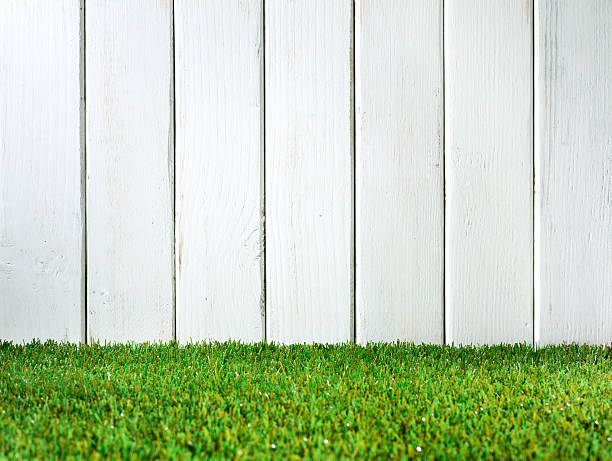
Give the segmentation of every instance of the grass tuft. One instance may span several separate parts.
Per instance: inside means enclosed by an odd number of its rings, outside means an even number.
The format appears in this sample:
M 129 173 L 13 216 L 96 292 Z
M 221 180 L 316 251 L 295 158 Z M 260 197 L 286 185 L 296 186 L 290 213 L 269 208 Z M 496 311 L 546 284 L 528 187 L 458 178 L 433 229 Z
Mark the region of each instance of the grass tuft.
M 352 344 L 283 346 L 259 344 L 136 345 L 86 346 L 36 342 L 25 346 L 0 343 L 0 458 L 180 458 L 348 458 L 472 458 L 495 459 L 520 458 L 573 458 L 612 459 L 612 348 L 567 346 L 534 350 L 527 346 L 460 348 L 404 344 L 356 346 Z

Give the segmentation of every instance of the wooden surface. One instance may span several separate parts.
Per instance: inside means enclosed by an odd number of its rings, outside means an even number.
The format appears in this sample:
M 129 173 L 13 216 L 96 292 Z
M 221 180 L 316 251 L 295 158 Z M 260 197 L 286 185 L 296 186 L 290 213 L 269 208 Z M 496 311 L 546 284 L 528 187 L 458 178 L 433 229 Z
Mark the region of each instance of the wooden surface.
M 260 177 L 263 135 L 262 130 L 262 0 L 189 0 L 176 3 L 176 104 L 177 219 L 176 223 L 177 259 L 177 338 L 182 342 L 201 340 L 227 340 L 258 341 L 263 339 L 263 325 L 260 232 L 261 211 L 260 196 Z
M 427 0 L 393 0 L 380 3 L 358 0 L 356 7 L 356 291 L 357 342 L 397 340 L 434 343 L 443 343 L 443 135 L 442 2 Z
M 445 3 L 445 120 L 446 234 L 445 265 L 446 335 L 448 343 L 463 344 L 533 342 L 533 233 L 532 86 L 532 2 L 475 0 Z
M 101 341 L 139 341 L 170 340 L 173 336 L 173 195 L 172 2 L 143 0 L 88 0 L 86 7 L 87 233 L 88 251 L 88 336 Z
M 283 0 L 267 4 L 265 10 L 265 105 L 266 143 L 265 158 L 267 339 L 284 343 L 303 342 L 339 342 L 349 340 L 353 331 L 352 306 L 352 145 L 351 90 L 352 2 L 348 0 Z
M 80 1 L 51 2 L 36 0 L 3 0 L 0 4 L 0 154 L 0 339 L 21 342 L 36 338 L 78 342 L 83 338 L 83 217 L 81 207 L 81 166 Z
M 539 255 L 540 259 L 538 312 L 540 328 L 537 333 L 540 344 L 579 343 L 612 344 L 612 20 L 612 3 L 608 1 L 586 0 L 580 2 L 541 0 L 539 9 L 538 58 L 538 96 L 536 102 L 539 116 L 537 146 L 539 150 L 538 199 L 541 214 Z
M 0 340 L 139 341 L 261 340 L 279 342 L 408 341 L 432 343 L 481 344 L 525 342 L 611 344 L 612 329 L 612 3 L 606 0 L 462 0 L 354 0 L 62 0 L 3 0 L 0 9 Z

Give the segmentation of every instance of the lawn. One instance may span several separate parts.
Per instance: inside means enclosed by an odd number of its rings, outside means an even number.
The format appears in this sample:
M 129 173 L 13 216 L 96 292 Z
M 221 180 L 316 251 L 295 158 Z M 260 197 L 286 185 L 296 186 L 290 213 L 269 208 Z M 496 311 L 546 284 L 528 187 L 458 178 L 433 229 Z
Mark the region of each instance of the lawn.
M 77 346 L 49 342 L 17 346 L 0 342 L 0 458 L 189 458 L 277 458 L 281 459 L 320 458 L 433 458 L 442 459 L 573 458 L 612 459 L 612 349 L 600 347 L 552 347 L 536 350 L 526 346 L 505 346 L 485 348 L 458 348 L 437 346 L 391 345 L 287 346 L 226 344 Z

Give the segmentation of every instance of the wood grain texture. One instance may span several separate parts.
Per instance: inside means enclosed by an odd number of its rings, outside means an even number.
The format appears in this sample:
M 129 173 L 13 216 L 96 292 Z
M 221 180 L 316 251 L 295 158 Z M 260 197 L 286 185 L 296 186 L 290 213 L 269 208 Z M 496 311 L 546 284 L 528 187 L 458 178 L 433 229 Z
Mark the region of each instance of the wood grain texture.
M 443 342 L 443 135 L 442 1 L 425 0 L 392 0 L 378 3 L 358 0 L 356 6 L 356 308 L 356 336 L 359 343 L 396 340 L 435 343 Z
M 176 96 L 177 129 L 176 133 L 177 193 L 176 250 L 177 260 L 177 338 L 182 342 L 202 340 L 238 340 L 251 342 L 263 340 L 263 312 L 261 307 L 260 240 L 260 177 L 263 135 L 262 130 L 262 0 L 186 0 L 176 3 Z
M 445 2 L 445 158 L 446 180 L 445 275 L 446 327 L 447 341 L 462 344 L 532 342 L 533 332 L 533 127 L 532 5 L 530 1 L 503 0 L 492 2 L 485 0 Z
M 83 287 L 82 279 L 83 237 L 81 203 L 81 164 L 80 1 L 51 2 L 36 0 L 5 0 L 0 3 L 0 173 L 0 340 L 29 341 L 35 338 L 79 342 L 83 336 Z
M 612 2 L 595 0 L 573 1 L 542 0 L 539 5 L 538 64 L 538 92 L 536 101 L 538 110 L 539 204 L 541 214 L 539 255 L 540 259 L 540 294 L 539 303 L 540 329 L 537 333 L 542 344 L 576 343 L 612 344 L 612 33 Z
M 352 2 L 348 0 L 280 0 L 266 3 L 265 12 L 265 85 L 266 143 L 265 158 L 266 180 L 266 287 L 267 303 L 266 320 L 268 340 L 284 343 L 307 342 L 338 342 L 350 340 L 352 332 L 352 122 L 351 114 Z
M 87 179 L 88 289 L 88 336 L 97 340 L 122 341 L 148 341 L 173 339 L 173 211 L 172 36 L 172 2 L 143 0 L 88 0 L 86 10 Z

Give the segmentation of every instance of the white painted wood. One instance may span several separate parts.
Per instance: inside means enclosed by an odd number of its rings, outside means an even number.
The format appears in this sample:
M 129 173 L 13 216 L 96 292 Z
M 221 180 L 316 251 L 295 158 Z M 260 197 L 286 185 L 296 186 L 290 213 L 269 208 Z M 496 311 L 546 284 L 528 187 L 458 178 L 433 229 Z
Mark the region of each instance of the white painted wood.
M 576 343 L 612 344 L 612 33 L 612 2 L 596 0 L 569 1 L 565 0 L 541 0 L 539 4 L 538 67 L 538 91 L 536 100 L 538 113 L 539 207 L 541 211 L 540 224 L 540 265 L 539 280 L 541 297 L 537 300 L 540 319 L 539 339 L 542 344 Z
M 381 2 L 358 0 L 356 6 L 356 298 L 356 336 L 359 343 L 371 341 L 406 341 L 440 343 L 444 341 L 443 327 L 443 108 L 442 1 L 420 0 L 392 0 Z
M 97 340 L 136 341 L 170 340 L 173 336 L 173 220 L 172 41 L 172 3 L 165 0 L 87 0 L 86 10 L 87 181 L 88 299 L 88 336 Z
M 18 342 L 50 339 L 77 342 L 83 338 L 82 242 L 81 181 L 81 164 L 80 1 L 49 2 L 42 0 L 3 0 L 0 4 L 0 175 L 0 339 Z
M 176 222 L 177 288 L 177 338 L 182 342 L 205 340 L 237 340 L 253 342 L 263 340 L 263 314 L 261 306 L 260 241 L 260 163 L 263 139 L 262 132 L 262 0 L 185 0 L 177 2 L 175 11 L 176 65 L 176 110 L 177 218 Z
M 445 2 L 445 158 L 446 178 L 445 277 L 446 325 L 447 343 L 465 344 L 533 342 L 533 220 L 532 99 L 532 6 L 530 1 L 500 0 L 467 0 L 462 2 Z
M 265 158 L 266 248 L 267 340 L 284 343 L 305 342 L 339 342 L 349 340 L 352 334 L 352 117 L 351 96 L 352 0 L 281 0 L 265 3 L 265 89 L 266 143 Z

